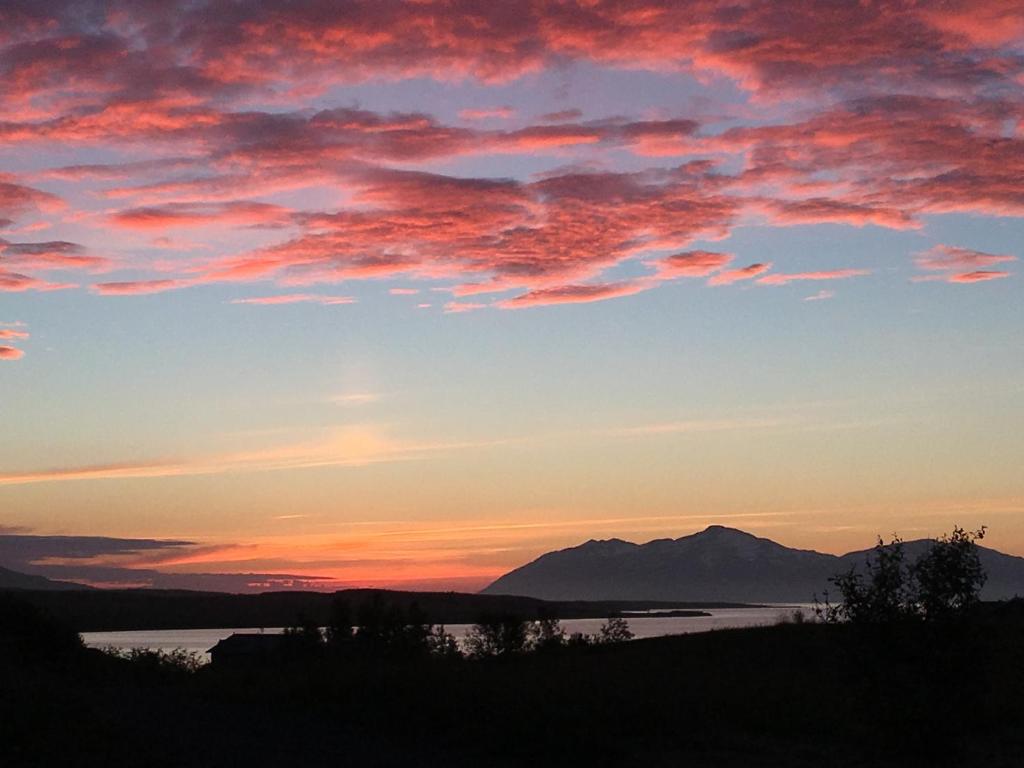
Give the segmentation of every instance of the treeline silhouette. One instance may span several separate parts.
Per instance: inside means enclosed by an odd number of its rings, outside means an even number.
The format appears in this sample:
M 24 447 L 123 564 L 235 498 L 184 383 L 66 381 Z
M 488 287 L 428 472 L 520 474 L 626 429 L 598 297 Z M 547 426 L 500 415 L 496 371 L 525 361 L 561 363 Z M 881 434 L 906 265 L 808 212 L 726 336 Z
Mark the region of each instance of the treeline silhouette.
M 566 633 L 558 619 L 542 611 L 536 619 L 526 619 L 520 614 L 508 612 L 484 614 L 473 624 L 463 644 L 441 624 L 433 624 L 416 602 L 406 606 L 389 600 L 380 592 L 355 607 L 345 598 L 334 598 L 328 623 L 323 628 L 314 620 L 302 618 L 285 628 L 282 642 L 276 644 L 279 661 L 310 657 L 347 661 L 370 658 L 408 660 L 507 657 L 535 652 L 550 652 L 558 649 L 629 641 L 633 636 L 626 619 L 615 616 L 607 618 L 596 634 Z M 266 654 L 260 654 L 261 663 L 268 661 Z

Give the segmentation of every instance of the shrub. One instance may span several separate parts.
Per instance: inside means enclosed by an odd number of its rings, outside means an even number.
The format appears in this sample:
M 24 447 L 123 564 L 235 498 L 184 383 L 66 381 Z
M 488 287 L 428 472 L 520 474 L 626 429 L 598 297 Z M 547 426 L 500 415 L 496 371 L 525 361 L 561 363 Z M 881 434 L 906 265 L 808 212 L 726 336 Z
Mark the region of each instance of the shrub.
M 623 642 L 633 639 L 634 633 L 630 630 L 628 622 L 624 618 L 618 617 L 610 617 L 606 621 L 600 628 L 596 640 L 599 644 L 607 644 Z
M 543 618 L 531 623 L 528 628 L 528 645 L 530 650 L 539 651 L 546 651 L 558 648 L 564 647 L 566 643 L 566 635 L 557 618 Z
M 206 664 L 196 652 L 178 648 L 168 651 L 139 648 L 123 649 L 108 647 L 101 650 L 108 654 L 132 663 L 139 669 L 151 671 L 170 673 L 194 673 Z
M 956 526 L 952 534 L 940 536 L 911 566 L 906 563 L 903 543 L 897 536 L 887 545 L 880 538 L 872 553 L 868 555 L 863 573 L 854 569 L 829 578 L 840 593 L 841 603 L 832 604 L 826 591 L 824 604 L 818 603 L 815 608 L 816 617 L 826 622 L 847 622 L 859 624 L 879 624 L 910 620 L 940 621 L 963 617 L 980 599 L 980 591 L 986 579 L 976 544 L 984 535 L 985 527 L 973 533 Z
M 918 609 L 926 620 L 947 620 L 965 615 L 979 600 L 980 591 L 987 578 L 981 563 L 976 542 L 984 537 L 985 529 L 984 525 L 978 531 L 968 532 L 959 527 L 955 527 L 952 534 L 943 536 L 914 564 L 913 571 L 918 591 Z
M 485 616 L 469 630 L 466 640 L 466 651 L 471 658 L 503 657 L 520 654 L 529 649 L 529 638 L 528 625 L 521 617 L 511 614 Z
M 455 659 L 463 657 L 457 640 L 454 635 L 446 631 L 444 625 L 433 625 L 426 639 L 427 647 L 429 654 L 434 657 L 444 659 Z
M 831 577 L 829 581 L 835 585 L 841 596 L 843 602 L 834 606 L 829 603 L 827 593 L 825 608 L 816 607 L 816 613 L 826 621 L 846 621 L 863 624 L 888 623 L 912 617 L 917 612 L 912 570 L 905 564 L 905 553 L 902 540 L 895 536 L 887 546 L 880 537 L 873 551 L 866 558 L 864 573 L 852 567 L 848 572 Z

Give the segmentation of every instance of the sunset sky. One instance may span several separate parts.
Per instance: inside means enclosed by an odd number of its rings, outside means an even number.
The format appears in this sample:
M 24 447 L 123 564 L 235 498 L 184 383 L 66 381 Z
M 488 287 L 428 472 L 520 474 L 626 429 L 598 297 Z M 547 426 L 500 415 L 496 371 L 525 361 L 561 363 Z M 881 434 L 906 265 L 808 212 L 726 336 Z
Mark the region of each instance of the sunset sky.
M 987 524 L 986 545 L 1024 556 L 1024 4 L 999 0 L 598 0 L 232 3 L 213 0 L 66 2 L 5 0 L 0 6 L 0 566 L 92 583 L 225 588 L 370 585 L 474 589 L 545 551 L 596 538 L 673 538 L 716 524 L 735 526 L 789 545 L 838 553 L 870 546 L 877 534 L 915 538 Z

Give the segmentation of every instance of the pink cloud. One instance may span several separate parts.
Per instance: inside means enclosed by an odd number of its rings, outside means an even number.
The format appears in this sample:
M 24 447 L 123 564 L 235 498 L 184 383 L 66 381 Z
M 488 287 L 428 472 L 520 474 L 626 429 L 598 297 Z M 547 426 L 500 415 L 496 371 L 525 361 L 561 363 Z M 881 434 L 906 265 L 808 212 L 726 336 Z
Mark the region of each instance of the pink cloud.
M 496 306 L 503 309 L 518 309 L 544 305 L 574 303 L 586 303 L 627 296 L 642 292 L 653 286 L 649 281 L 637 280 L 613 283 L 568 285 L 537 289 L 521 295 L 498 302 Z
M 160 5 L 120 5 L 116 14 L 89 16 L 66 4 L 34 3 L 0 17 L 0 80 L 5 106 L 0 145 L 117 147 L 130 162 L 66 166 L 39 175 L 125 206 L 108 217 L 115 226 L 138 230 L 195 227 L 288 228 L 244 252 L 180 264 L 177 270 L 92 286 L 102 294 L 150 293 L 209 282 L 263 280 L 294 287 L 348 279 L 444 279 L 457 295 L 516 290 L 518 305 L 616 295 L 607 270 L 652 252 L 684 250 L 699 238 L 725 237 L 737 220 L 761 216 L 774 225 L 834 224 L 912 229 L 928 215 L 961 212 L 1024 217 L 1024 138 L 1019 94 L 1024 72 L 1019 46 L 1024 10 L 997 0 L 893 0 L 884 4 L 832 3 L 828 13 L 808 13 L 805 0 L 733 3 L 594 0 L 567 12 L 556 4 L 505 4 L 475 0 L 369 3 L 342 15 L 322 3 L 248 4 L 174 0 Z M 336 84 L 416 76 L 495 83 L 576 61 L 604 66 L 694 73 L 705 81 L 724 75 L 761 103 L 794 95 L 799 105 L 829 104 L 783 120 L 770 109 L 726 131 L 719 116 L 704 126 L 687 117 L 583 119 L 579 110 L 561 110 L 523 127 L 448 125 L 427 113 L 307 108 Z M 38 277 L 48 270 L 108 271 L 116 264 L 75 243 L 3 243 L 0 290 L 54 290 L 72 286 Z M 569 166 L 523 181 L 465 178 L 407 170 L 428 162 L 473 154 L 537 152 L 570 156 Z M 769 266 L 757 264 L 738 269 L 678 254 L 655 264 L 660 276 L 702 276 L 713 286 L 754 279 L 777 285 L 831 273 L 762 275 Z M 58 210 L 61 199 L 0 173 L 0 227 L 28 212 Z M 648 156 L 688 155 L 697 161 L 630 172 L 579 170 L 610 167 L 610 149 Z M 941 281 L 974 282 L 1006 275 L 977 260 L 952 266 L 918 265 Z M 298 190 L 315 190 L 324 210 L 293 211 L 255 198 Z M 511 117 L 510 106 L 463 111 L 463 120 Z
M 231 201 L 233 202 L 203 204 L 195 203 L 174 203 L 165 205 L 130 209 L 117 212 L 110 217 L 111 222 L 119 226 L 134 229 L 161 229 L 173 227 L 203 226 L 215 223 L 225 223 L 251 226 L 288 224 L 290 212 L 281 206 L 247 201 Z
M 462 0 L 454 6 L 437 2 L 373 4 L 356 13 L 339 15 L 314 2 L 270 8 L 256 5 L 222 7 L 215 14 L 201 4 L 186 8 L 170 6 L 150 22 L 163 36 L 150 32 L 150 45 L 176 38 L 189 47 L 200 74 L 209 84 L 264 85 L 272 76 L 330 82 L 360 80 L 373 76 L 431 76 L 444 79 L 472 76 L 484 81 L 509 80 L 566 59 L 662 70 L 694 67 L 728 75 L 749 89 L 822 89 L 852 82 L 956 85 L 1000 77 L 999 56 L 991 48 L 1015 38 L 983 32 L 982 19 L 1012 30 L 1020 27 L 1020 10 L 987 11 L 977 19 L 969 4 L 897 0 L 880 9 L 860 3 L 838 4 L 827 13 L 808 13 L 800 0 L 740 4 L 724 10 L 715 0 L 674 3 L 645 0 L 615 3 L 598 0 L 572 13 L 549 5 L 511 6 L 473 0 Z M 127 47 L 113 43 L 85 45 L 75 60 L 95 68 Z M 40 52 L 33 60 L 52 67 L 61 62 Z M 72 76 L 72 69 L 58 69 L 49 77 Z
M 45 292 L 69 289 L 78 287 L 76 283 L 61 283 L 51 282 L 27 275 L 10 271 L 0 268 L 0 292 L 11 292 L 40 291 Z
M 395 276 L 461 280 L 458 295 L 519 288 L 529 290 L 571 284 L 593 278 L 644 249 L 683 244 L 703 234 L 716 235 L 726 231 L 737 204 L 693 183 L 689 171 L 653 174 L 559 174 L 528 183 L 508 180 L 465 179 L 418 172 L 374 170 L 349 177 L 359 207 L 332 213 L 302 215 L 294 219 L 305 230 L 296 238 L 239 256 L 213 259 L 195 268 L 197 282 L 272 280 L 288 285 Z
M 596 128 L 572 124 L 562 125 L 534 126 L 499 136 L 492 137 L 490 142 L 495 149 L 500 150 L 523 152 L 538 151 L 547 149 L 599 143 L 604 137 L 604 131 Z
M 991 215 L 1024 215 L 1024 192 L 1017 181 L 1024 172 L 1024 138 L 1005 135 L 1005 121 L 1017 119 L 1020 109 L 1014 101 L 991 99 L 965 102 L 954 98 L 895 95 L 855 99 L 796 123 L 737 128 L 704 140 L 709 149 L 744 152 L 749 161 L 743 173 L 726 183 L 735 190 L 797 194 L 811 188 L 820 196 L 802 200 L 758 198 L 751 207 L 781 223 L 813 223 L 824 220 L 857 225 L 870 223 L 895 228 L 915 227 L 921 214 L 963 212 Z
M 0 328 L 0 340 L 9 340 L 26 339 L 31 336 L 28 332 L 7 328 Z
M 1011 87 L 1023 70 L 1016 48 L 1024 12 L 1012 3 L 927 0 L 894 0 L 885 4 L 835 3 L 827 13 L 808 13 L 806 0 L 736 3 L 726 8 L 717 0 L 668 3 L 661 0 L 593 1 L 569 11 L 559 4 L 506 4 L 477 0 L 370 3 L 342 15 L 328 3 L 308 2 L 269 5 L 177 0 L 158 5 L 122 5 L 106 19 L 76 12 L 74 4 L 41 4 L 33 13 L 6 17 L 2 60 L 9 135 L 29 131 L 51 136 L 119 137 L 123 131 L 159 135 L 219 121 L 223 115 L 210 105 L 321 94 L 333 85 L 382 78 L 427 76 L 442 80 L 504 81 L 576 60 L 607 66 L 724 75 L 756 95 L 881 90 L 920 93 L 967 93 Z
M 948 245 L 938 245 L 915 256 L 914 263 L 919 269 L 938 274 L 924 275 L 911 278 L 916 282 L 940 281 L 965 284 L 994 280 L 1009 277 L 1010 273 L 1006 271 L 987 269 L 994 266 L 1017 260 L 1015 256 L 1003 254 L 994 254 Z
M 1003 254 L 991 254 L 975 250 L 945 245 L 938 245 L 917 255 L 914 262 L 918 268 L 926 270 L 944 271 L 972 269 L 980 269 L 1008 262 L 1016 261 L 1016 257 Z
M 40 175 L 46 178 L 68 181 L 98 180 L 118 180 L 130 178 L 140 175 L 156 174 L 166 172 L 172 172 L 193 167 L 197 164 L 193 159 L 182 157 L 132 162 L 99 164 L 83 164 L 51 168 L 41 172 Z
M 774 223 L 786 225 L 829 223 L 845 224 L 860 227 L 870 224 L 895 229 L 917 229 L 921 225 L 910 212 L 893 208 L 882 208 L 834 199 L 815 198 L 802 200 L 777 200 L 768 202 L 766 207 Z
M 757 282 L 762 284 L 775 286 L 788 284 L 795 281 L 814 281 L 847 279 L 870 274 L 870 269 L 843 269 L 785 274 L 781 273 L 773 273 L 759 278 Z
M 63 241 L 54 241 L 30 243 L 15 243 L 0 238 L 0 258 L 8 265 L 19 269 L 39 271 L 58 270 L 83 270 L 94 272 L 106 270 L 112 266 L 112 262 L 105 258 L 86 254 L 83 247 L 75 243 Z
M 953 283 L 971 283 L 987 281 L 1009 277 L 1011 273 L 1004 271 L 979 270 L 971 272 L 955 274 L 948 276 L 947 281 Z
M 194 284 L 193 281 L 174 279 L 158 279 L 156 280 L 125 281 L 98 283 L 92 286 L 93 292 L 102 295 L 138 295 L 158 293 L 185 287 Z
M 12 175 L 0 173 L 0 214 L 13 217 L 31 209 L 52 209 L 61 205 L 61 201 L 56 196 L 16 183 Z
M 391 295 L 415 295 L 420 293 L 420 290 L 415 288 L 392 288 L 387 292 Z
M 463 313 L 486 308 L 488 305 L 480 303 L 451 301 L 444 304 L 444 313 L 451 314 Z M 431 306 L 428 304 L 421 304 L 419 308 L 425 308 Z
M 731 262 L 735 256 L 731 254 L 697 250 L 678 253 L 655 261 L 645 262 L 650 266 L 656 267 L 658 279 L 671 279 L 679 277 L 705 277 L 721 269 Z
M 10 346 L 0 345 L 0 360 L 16 360 L 22 358 L 24 354 L 23 350 Z
M 543 114 L 540 119 L 545 122 L 563 122 L 577 120 L 582 117 L 582 112 L 578 109 L 569 109 L 560 111 Z
M 710 277 L 708 281 L 708 285 L 716 286 L 721 285 L 727 285 L 757 277 L 770 269 L 772 265 L 771 263 L 755 263 L 742 268 L 723 271 Z
M 965 40 L 974 45 L 996 46 L 1018 40 L 1024 35 L 1024 13 L 1018 5 L 1000 0 L 951 0 L 947 3 L 927 5 L 922 9 L 922 15 L 936 28 L 948 34 L 951 40 Z
M 470 121 L 492 119 L 510 119 L 516 115 L 516 110 L 508 106 L 500 106 L 502 107 L 471 109 L 461 109 L 458 114 L 461 119 Z

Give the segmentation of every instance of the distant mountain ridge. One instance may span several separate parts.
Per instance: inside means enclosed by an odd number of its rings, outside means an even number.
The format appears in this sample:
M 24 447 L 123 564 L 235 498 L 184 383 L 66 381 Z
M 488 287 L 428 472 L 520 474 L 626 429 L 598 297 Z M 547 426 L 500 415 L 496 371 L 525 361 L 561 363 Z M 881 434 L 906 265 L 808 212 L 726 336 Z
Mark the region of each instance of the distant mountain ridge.
M 591 540 L 578 546 L 549 553 L 502 576 L 484 589 L 482 593 L 529 596 L 549 600 L 638 600 L 777 602 L 808 602 L 829 588 L 828 577 L 862 565 L 869 550 L 851 552 L 841 556 L 786 547 L 771 540 L 717 524 L 697 533 L 676 539 L 658 539 L 640 545 L 619 539 Z M 989 577 L 982 595 L 986 599 L 1000 599 L 1024 594 L 1024 559 L 979 546 L 982 563 Z M 904 543 L 911 562 L 928 548 L 930 540 L 917 540 Z
M 0 567 L 0 589 L 37 590 L 55 591 L 60 590 L 84 590 L 93 588 L 79 584 L 52 580 L 42 576 L 27 574 Z

